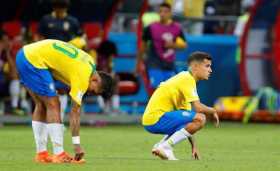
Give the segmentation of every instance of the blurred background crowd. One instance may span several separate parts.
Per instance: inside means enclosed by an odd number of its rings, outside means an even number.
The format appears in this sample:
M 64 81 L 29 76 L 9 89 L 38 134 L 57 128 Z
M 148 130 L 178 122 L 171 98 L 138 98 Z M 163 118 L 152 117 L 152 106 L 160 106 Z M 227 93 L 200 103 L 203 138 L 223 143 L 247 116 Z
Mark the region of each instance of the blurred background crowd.
M 144 67 L 137 68 L 137 56 L 142 42 L 143 30 L 154 22 L 160 21 L 162 16 L 159 12 L 159 5 L 165 2 L 171 5 L 173 20 L 179 23 L 187 43 L 186 47 L 176 51 L 175 72 L 186 69 L 186 59 L 189 53 L 195 50 L 205 51 L 213 55 L 213 76 L 208 83 L 199 84 L 199 93 L 203 102 L 209 105 L 215 105 L 218 109 L 243 114 L 244 105 L 248 105 L 254 96 L 261 88 L 270 87 L 273 93 L 262 93 L 259 98 L 258 105 L 262 104 L 263 108 L 270 106 L 271 111 L 278 111 L 280 104 L 277 91 L 280 85 L 276 77 L 280 67 L 275 57 L 279 51 L 273 51 L 279 43 L 277 38 L 279 30 L 277 17 L 279 13 L 279 2 L 274 0 L 146 0 L 21 0 L 10 0 L 0 7 L 0 23 L 1 27 L 0 36 L 0 115 L 30 115 L 32 104 L 24 89 L 20 86 L 14 64 L 16 53 L 23 45 L 43 39 L 59 39 L 70 43 L 90 53 L 97 63 L 97 69 L 110 73 L 114 76 L 117 85 L 114 96 L 110 99 L 102 99 L 102 97 L 86 96 L 83 108 L 83 113 L 96 113 L 113 115 L 142 114 L 151 92 L 151 81 Z M 60 96 L 62 111 L 67 113 L 69 100 L 66 95 Z M 246 112 L 251 114 L 258 107 L 254 107 Z M 240 119 L 241 116 L 237 114 L 235 119 Z M 223 96 L 236 98 L 221 98 Z M 261 99 L 265 95 L 265 100 Z

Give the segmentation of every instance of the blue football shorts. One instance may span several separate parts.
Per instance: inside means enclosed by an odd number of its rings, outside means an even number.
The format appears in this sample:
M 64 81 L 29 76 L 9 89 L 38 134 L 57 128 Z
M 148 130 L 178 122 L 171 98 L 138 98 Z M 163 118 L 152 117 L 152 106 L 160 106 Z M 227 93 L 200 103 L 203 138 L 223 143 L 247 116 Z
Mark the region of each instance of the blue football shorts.
M 160 118 L 158 122 L 153 125 L 145 126 L 144 127 L 148 132 L 156 134 L 160 134 L 171 135 L 175 132 L 185 127 L 188 123 L 192 122 L 195 115 L 196 114 L 195 111 L 185 110 L 176 110 L 178 111 L 173 111 L 164 113 L 164 115 Z
M 52 97 L 57 95 L 55 87 L 55 83 L 53 78 L 49 70 L 47 69 L 39 69 L 35 67 L 27 60 L 25 55 L 23 49 L 20 49 L 17 54 L 16 59 L 16 66 L 20 79 L 21 84 L 22 84 L 33 92 L 39 95 L 44 96 Z

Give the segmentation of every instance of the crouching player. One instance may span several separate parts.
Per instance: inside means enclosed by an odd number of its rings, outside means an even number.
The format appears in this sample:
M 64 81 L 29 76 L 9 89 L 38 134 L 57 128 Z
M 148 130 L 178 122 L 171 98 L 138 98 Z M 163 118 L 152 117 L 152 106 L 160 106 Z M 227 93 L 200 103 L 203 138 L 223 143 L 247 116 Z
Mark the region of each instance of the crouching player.
M 17 54 L 16 61 L 16 66 L 19 74 L 20 80 L 27 90 L 35 103 L 35 108 L 32 117 L 32 125 L 36 146 L 37 154 L 35 158 L 36 162 L 46 163 L 50 162 L 55 163 L 83 163 L 84 152 L 80 144 L 80 138 L 79 134 L 80 126 L 80 108 L 83 96 L 86 92 L 91 93 L 99 94 L 106 97 L 111 96 L 113 91 L 113 82 L 111 76 L 103 72 L 97 72 L 93 58 L 85 52 L 65 42 L 48 39 L 24 46 Z M 74 147 L 75 157 L 71 156 L 64 151 L 63 144 L 63 126 L 60 115 L 60 104 L 55 85 L 54 80 L 60 81 L 67 85 L 70 89 L 69 95 L 70 94 L 72 101 L 72 105 L 70 115 L 70 126 L 72 134 L 72 140 Z M 53 156 L 50 156 L 47 150 L 47 141 L 49 135 L 52 143 L 53 151 Z
M 154 134 L 165 134 L 164 138 L 159 143 L 155 144 L 151 152 L 162 159 L 173 160 L 177 160 L 173 152 L 173 146 L 182 141 L 188 139 L 192 148 L 192 157 L 195 159 L 199 159 L 199 154 L 192 136 L 205 125 L 206 119 L 205 114 L 215 119 L 216 126 L 219 126 L 219 119 L 216 110 L 201 103 L 198 96 L 196 88 L 196 82 L 200 80 L 207 80 L 212 72 L 211 67 L 211 57 L 207 53 L 199 52 L 194 52 L 189 57 L 187 62 L 188 64 L 188 71 L 183 71 L 172 77 L 166 81 L 161 83 L 151 97 L 146 108 L 142 119 L 142 123 L 147 131 Z

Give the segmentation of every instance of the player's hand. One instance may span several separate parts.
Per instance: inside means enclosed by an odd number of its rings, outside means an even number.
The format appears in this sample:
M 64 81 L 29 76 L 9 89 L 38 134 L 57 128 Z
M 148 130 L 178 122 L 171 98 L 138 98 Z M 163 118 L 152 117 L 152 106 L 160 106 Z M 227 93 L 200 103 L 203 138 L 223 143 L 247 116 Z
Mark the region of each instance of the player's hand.
M 170 41 L 166 41 L 168 42 L 165 42 L 165 48 L 172 49 L 173 49 L 175 45 L 174 42 Z
M 165 42 L 164 47 L 168 49 L 173 49 L 174 47 L 174 43 L 171 41 L 167 41 L 169 42 Z
M 192 149 L 192 158 L 196 160 L 199 160 L 200 158 L 198 151 L 195 147 L 193 148 Z
M 85 153 L 79 144 L 75 144 L 74 147 L 75 155 L 74 159 L 78 161 L 82 159 L 85 154 Z
M 217 112 L 216 111 L 213 115 L 213 117 L 215 121 L 214 120 L 215 124 L 214 122 L 215 127 L 219 127 L 219 117 Z

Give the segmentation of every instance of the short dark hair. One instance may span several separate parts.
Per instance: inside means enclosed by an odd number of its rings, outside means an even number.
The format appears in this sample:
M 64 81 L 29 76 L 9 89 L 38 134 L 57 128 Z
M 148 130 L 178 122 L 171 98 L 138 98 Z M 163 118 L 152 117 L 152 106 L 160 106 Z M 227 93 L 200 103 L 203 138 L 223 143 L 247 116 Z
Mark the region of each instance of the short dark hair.
M 108 99 L 113 95 L 114 91 L 115 83 L 111 75 L 102 71 L 98 71 L 98 73 L 101 79 L 101 83 L 102 91 L 100 95 L 105 99 Z
M 68 0 L 52 0 L 51 3 L 52 7 L 55 8 L 68 8 L 70 4 L 70 1 Z
M 164 2 L 160 4 L 159 7 L 163 7 L 167 8 L 171 10 L 171 5 L 169 3 L 165 2 Z
M 204 52 L 196 51 L 192 53 L 191 53 L 188 58 L 187 60 L 187 64 L 189 65 L 194 61 L 201 62 L 205 59 L 210 60 L 211 62 L 212 58 L 210 55 L 210 54 Z
M 118 51 L 117 52 L 117 48 L 115 44 L 115 43 L 109 40 L 106 40 L 102 42 L 101 43 L 97 49 L 98 56 L 99 55 L 104 55 L 104 57 L 108 57 L 112 55 L 117 55 Z

